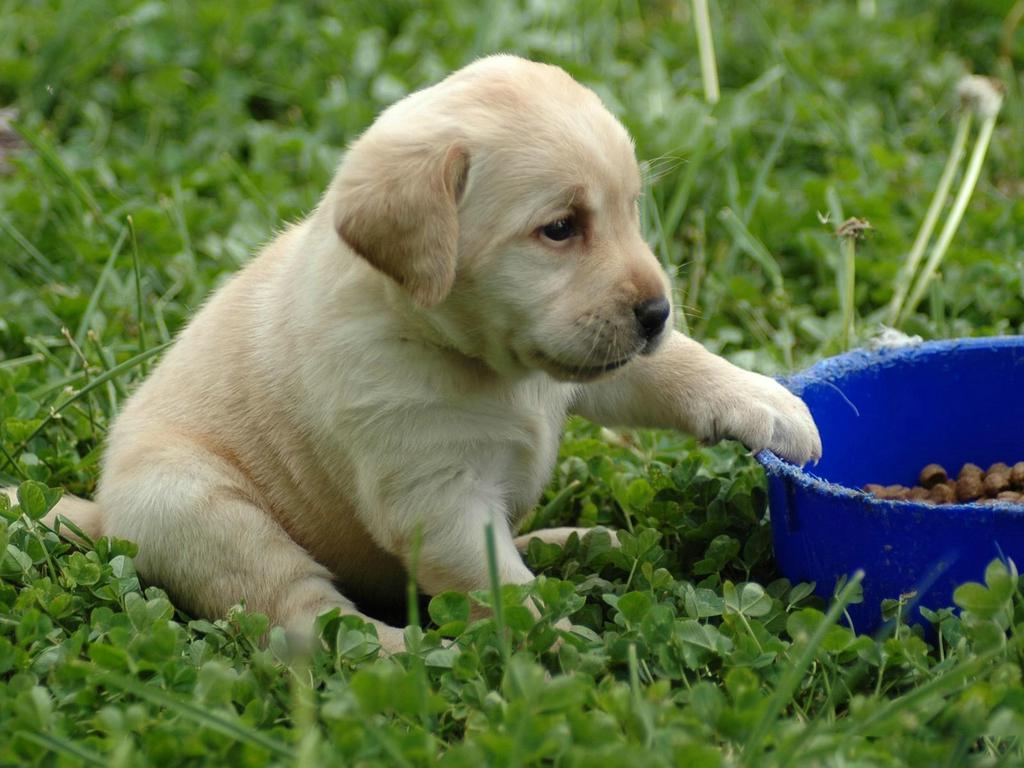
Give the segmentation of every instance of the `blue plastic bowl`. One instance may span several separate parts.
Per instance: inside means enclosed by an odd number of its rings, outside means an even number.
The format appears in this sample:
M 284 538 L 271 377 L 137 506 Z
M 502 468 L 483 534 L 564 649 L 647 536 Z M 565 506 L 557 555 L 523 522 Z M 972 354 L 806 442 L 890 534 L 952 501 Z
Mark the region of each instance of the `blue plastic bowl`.
M 765 451 L 757 455 L 769 478 L 769 500 L 776 558 L 782 572 L 792 581 L 814 581 L 820 595 L 830 597 L 839 578 L 864 569 L 863 602 L 848 609 L 856 631 L 869 632 L 881 625 L 881 600 L 909 596 L 911 620 L 923 622 L 917 606 L 933 609 L 951 606 L 954 588 L 965 581 L 982 581 L 986 565 L 995 558 L 1009 558 L 1024 564 L 1024 505 L 931 505 L 917 502 L 881 500 L 858 490 L 867 483 L 914 485 L 921 467 L 935 461 L 954 474 L 967 461 L 985 467 L 999 460 L 1011 464 L 1024 459 L 1024 336 L 930 342 L 894 350 L 856 351 L 825 360 L 783 383 L 806 401 L 820 429 L 824 456 L 816 466 L 800 469 Z

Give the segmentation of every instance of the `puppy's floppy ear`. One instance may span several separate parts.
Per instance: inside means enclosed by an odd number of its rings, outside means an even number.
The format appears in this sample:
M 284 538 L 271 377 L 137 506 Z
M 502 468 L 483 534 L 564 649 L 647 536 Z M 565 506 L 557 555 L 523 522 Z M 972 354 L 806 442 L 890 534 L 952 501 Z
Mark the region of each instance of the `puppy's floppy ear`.
M 450 291 L 455 277 L 458 230 L 457 206 L 464 189 L 469 166 L 469 153 L 457 143 L 445 144 L 408 136 L 405 131 L 370 130 L 351 149 L 342 164 L 335 180 L 335 226 L 344 242 L 373 266 L 399 283 L 421 307 L 430 307 L 442 301 Z

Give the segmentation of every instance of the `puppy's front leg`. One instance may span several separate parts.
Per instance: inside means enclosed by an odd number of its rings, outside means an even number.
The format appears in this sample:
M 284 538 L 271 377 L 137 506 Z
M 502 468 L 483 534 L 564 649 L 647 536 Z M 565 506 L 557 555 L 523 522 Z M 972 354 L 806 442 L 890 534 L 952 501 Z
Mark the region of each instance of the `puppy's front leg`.
M 535 577 L 524 563 L 515 545 L 504 510 L 479 499 L 470 498 L 455 507 L 450 507 L 441 514 L 419 517 L 418 532 L 404 538 L 405 542 L 396 554 L 410 567 L 415 568 L 414 579 L 425 594 L 435 595 L 448 590 L 469 591 L 488 589 L 491 585 L 486 542 L 486 528 L 489 523 L 493 530 L 498 578 L 502 584 L 525 584 Z
M 679 332 L 673 332 L 656 353 L 631 362 L 618 375 L 583 386 L 574 410 L 589 419 L 609 425 L 680 429 L 712 442 L 725 438 L 738 439 L 754 451 L 766 448 L 799 465 L 821 457 L 820 436 L 806 405 L 777 382 L 765 376 L 740 369 Z
M 377 496 L 376 512 L 366 521 L 379 544 L 402 560 L 423 592 L 432 596 L 448 590 L 467 592 L 490 589 L 489 558 L 486 541 L 486 526 L 492 526 L 498 579 L 503 584 L 526 584 L 535 577 L 524 563 L 513 539 L 499 469 L 491 466 L 440 466 L 425 456 L 418 462 L 409 462 L 400 481 L 387 471 L 380 475 L 380 487 L 388 492 Z M 459 456 L 459 462 L 473 462 L 467 457 Z M 422 473 L 410 470 L 410 466 L 420 469 Z M 484 458 L 479 464 L 492 464 Z

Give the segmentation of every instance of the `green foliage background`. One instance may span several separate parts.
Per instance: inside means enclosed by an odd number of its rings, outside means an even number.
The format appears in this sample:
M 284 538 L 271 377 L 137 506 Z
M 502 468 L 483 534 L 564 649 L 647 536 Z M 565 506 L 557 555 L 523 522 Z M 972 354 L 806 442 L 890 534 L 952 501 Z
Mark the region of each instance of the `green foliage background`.
M 956 117 L 955 82 L 968 70 L 999 77 L 1008 90 L 985 170 L 940 278 L 904 329 L 928 337 L 1021 332 L 1024 321 L 1024 202 L 1021 80 L 1024 34 L 1011 23 L 1016 5 L 996 0 L 921 2 L 721 2 L 711 8 L 723 98 L 714 108 L 703 100 L 690 5 L 684 2 L 253 2 L 9 1 L 0 4 L 0 105 L 14 105 L 22 148 L 6 153 L 0 197 L 0 484 L 29 480 L 90 494 L 107 425 L 139 376 L 210 291 L 281 225 L 313 207 L 343 149 L 388 103 L 487 52 L 511 51 L 562 65 L 601 96 L 633 133 L 649 179 L 643 207 L 647 238 L 673 274 L 688 331 L 738 363 L 769 372 L 788 371 L 839 349 L 842 264 L 833 226 L 844 216 L 866 217 L 875 229 L 857 248 L 858 336 L 872 335 L 945 161 Z M 530 564 L 544 576 L 531 591 L 546 615 L 536 623 L 506 589 L 503 627 L 489 620 L 466 625 L 468 598 L 450 593 L 433 600 L 428 631 L 409 629 L 410 654 L 376 661 L 373 640 L 349 620 L 324 619 L 324 649 L 306 664 L 283 664 L 277 634 L 261 649 L 264 620 L 240 612 L 220 622 L 192 621 L 134 575 L 131 543 L 103 541 L 79 550 L 33 523 L 54 500 L 40 485 L 23 485 L 20 506 L 0 513 L 0 764 L 134 765 L 427 765 L 637 763 L 645 765 L 1018 765 L 1024 760 L 1020 638 L 1024 609 L 1017 573 L 998 567 L 956 595 L 964 614 L 934 613 L 935 636 L 901 626 L 873 639 L 840 627 L 808 588 L 781 579 L 771 559 L 761 472 L 734 445 L 702 450 L 685 437 L 663 434 L 612 435 L 575 421 L 535 523 L 602 523 L 626 530 L 624 549 L 612 552 L 599 534 L 561 550 L 535 545 Z M 551 652 L 552 623 L 565 614 L 590 632 Z M 441 636 L 460 636 L 459 652 L 441 645 Z

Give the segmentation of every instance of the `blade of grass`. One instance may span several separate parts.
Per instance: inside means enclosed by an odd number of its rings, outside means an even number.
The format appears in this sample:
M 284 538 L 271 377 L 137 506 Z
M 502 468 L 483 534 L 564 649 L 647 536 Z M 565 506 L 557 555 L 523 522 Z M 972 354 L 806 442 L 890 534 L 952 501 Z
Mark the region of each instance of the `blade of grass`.
M 64 362 L 57 357 L 50 349 L 46 342 L 42 338 L 25 336 L 24 343 L 36 351 L 36 353 L 42 355 L 44 359 L 62 371 L 65 367 Z
M 4 458 L 5 462 L 4 467 L 8 466 L 12 467 L 15 472 L 22 481 L 31 479 L 6 449 L 2 440 L 2 429 L 0 429 L 0 457 Z M 0 422 L 0 428 L 2 428 L 2 422 Z
M 18 731 L 15 735 L 47 750 L 67 757 L 80 762 L 104 767 L 109 766 L 110 762 L 108 758 L 81 745 L 51 734 L 23 731 Z
M 122 228 L 101 271 L 74 335 L 75 343 L 80 347 L 84 346 L 87 334 L 101 297 L 109 278 L 113 271 L 116 260 L 119 255 L 128 235 L 128 228 Z
M 837 228 L 846 219 L 841 200 L 833 185 L 830 184 L 826 189 L 826 199 L 829 209 L 829 219 Z
M 86 533 L 73 521 L 63 515 L 58 514 L 55 519 L 53 529 L 55 533 L 62 536 L 60 528 L 67 528 L 90 549 L 95 549 L 95 541 Z
M 147 685 L 123 675 L 110 671 L 102 673 L 102 679 L 105 684 L 170 710 L 186 718 L 238 741 L 258 746 L 282 757 L 293 758 L 294 754 L 291 746 L 260 731 L 250 728 L 219 713 L 199 706 L 151 685 Z
M 773 292 L 780 294 L 784 294 L 784 284 L 781 270 L 778 263 L 761 241 L 756 238 L 739 218 L 731 208 L 723 208 L 718 217 L 740 249 L 753 259 L 763 270 L 771 283 Z
M 946 313 L 945 298 L 943 294 L 941 284 L 933 281 L 930 286 L 929 293 L 929 307 L 931 315 L 931 321 L 933 325 L 939 332 L 941 337 L 945 337 L 947 332 L 946 323 Z
M 488 522 L 484 528 L 488 571 L 492 596 L 492 610 L 495 629 L 499 639 L 500 650 L 504 661 L 507 665 L 511 653 L 509 645 L 509 639 L 505 631 L 503 612 L 501 588 L 497 565 L 496 545 L 494 535 L 493 523 Z
M 146 341 L 144 313 L 143 312 L 143 298 L 141 284 L 141 278 L 139 260 L 138 247 L 133 218 L 130 214 L 127 218 L 127 225 L 130 233 L 132 248 L 132 259 L 135 284 L 137 308 L 137 319 L 139 339 L 139 353 L 145 352 L 147 346 Z
M 708 0 L 692 0 L 693 13 L 698 45 L 704 93 L 706 101 L 712 105 L 717 104 L 720 98 L 717 68 L 708 5 Z
M 0 361 L 0 369 L 4 369 L 11 370 L 18 367 L 45 361 L 45 356 L 35 353 L 26 356 Z
M 14 260 L 11 264 L 12 268 L 28 271 L 41 282 L 59 282 L 59 277 L 57 271 L 50 262 L 10 221 L 6 216 L 0 213 L 0 227 L 10 238 L 14 240 L 29 257 L 38 269 L 39 274 Z
M 183 195 L 180 178 L 176 176 L 172 182 L 172 198 L 171 205 L 174 221 L 180 237 L 182 241 L 183 248 L 189 259 L 189 263 L 196 264 L 196 259 L 192 241 L 184 213 L 184 206 L 182 200 Z
M 87 334 L 87 338 L 95 350 L 101 366 L 105 370 L 110 370 L 117 365 L 114 353 L 107 347 L 103 345 L 95 331 L 91 330 Z M 111 413 L 116 413 L 117 409 L 116 405 L 118 395 L 125 398 L 129 395 L 126 387 L 117 377 L 107 382 L 107 388 L 111 405 Z M 164 344 L 169 344 L 171 340 L 169 338 Z
M 853 313 L 855 254 L 855 247 L 851 253 L 845 238 L 839 237 L 840 249 L 835 271 L 837 300 L 840 311 L 840 323 L 838 331 L 840 350 L 848 350 L 852 333 Z M 826 199 L 829 211 L 828 220 L 838 229 L 845 220 L 845 215 L 841 200 L 834 186 L 830 184 L 826 189 Z
M 843 287 L 841 342 L 841 347 L 844 352 L 849 349 L 854 334 L 855 312 L 855 299 L 856 261 L 855 256 L 856 250 L 855 237 L 847 236 L 840 239 L 842 255 L 843 272 L 844 276 Z
M 636 644 L 631 642 L 628 647 L 627 655 L 631 701 L 636 716 L 643 728 L 644 734 L 644 746 L 649 749 L 652 745 L 654 732 L 654 724 L 651 719 L 650 712 L 643 699 L 639 677 L 639 669 Z
M 82 370 L 59 378 L 50 380 L 43 384 L 29 391 L 29 396 L 36 400 L 45 399 L 50 395 L 59 392 L 68 386 L 76 383 L 85 378 L 85 374 Z
M 657 236 L 659 260 L 670 281 L 670 295 L 674 300 L 678 295 L 679 291 L 676 278 L 678 269 L 672 262 L 669 243 L 666 232 L 663 227 L 657 203 L 653 200 L 645 207 L 645 211 L 649 211 L 649 215 L 654 227 Z M 676 322 L 681 322 L 683 332 L 688 334 L 688 325 L 685 313 L 677 312 L 675 318 Z
M 742 220 L 748 226 L 757 204 L 766 184 L 768 176 L 774 167 L 791 130 L 794 118 L 794 110 L 788 102 L 784 123 L 778 129 L 768 150 L 760 164 L 752 186 L 750 196 L 746 205 L 743 209 Z
M 578 480 L 573 480 L 562 489 L 549 501 L 542 507 L 538 507 L 521 525 L 519 529 L 522 534 L 534 530 L 542 529 L 551 526 L 553 516 L 560 513 L 574 493 L 581 487 L 582 483 Z
M 673 191 L 662 218 L 664 228 L 666 232 L 673 233 L 678 229 L 687 206 L 690 194 L 696 181 L 697 175 L 711 146 L 713 133 L 713 123 L 706 115 L 702 121 L 701 130 L 692 154 L 686 159 L 685 170 Z
M 1024 0 L 1017 0 L 1011 8 L 1004 19 L 1000 36 L 1000 57 L 1008 61 L 1012 60 L 1013 52 L 1013 43 L 1016 31 L 1024 19 Z
M 657 203 L 653 196 L 653 192 L 649 186 L 642 200 L 644 217 L 654 231 L 656 237 L 658 256 L 663 268 L 667 270 L 672 268 L 669 245 L 665 230 L 662 225 L 662 221 Z
M 274 205 L 252 179 L 241 164 L 232 156 L 225 152 L 221 156 L 225 164 L 241 186 L 245 189 L 248 196 L 259 201 L 263 206 L 270 220 L 275 221 L 280 218 Z
M 689 268 L 689 277 L 682 301 L 683 309 L 699 314 L 700 310 L 700 294 L 707 263 L 705 214 L 703 210 L 697 210 L 694 219 L 694 227 L 695 235 L 693 253 Z
M 418 560 L 422 542 L 422 526 L 417 525 L 412 538 L 410 549 L 409 564 L 407 570 L 406 590 L 407 608 L 407 626 L 420 627 L 419 598 L 419 592 L 417 579 L 418 573 Z
M 796 661 L 787 668 L 775 689 L 757 724 L 752 731 L 743 748 L 742 764 L 748 766 L 755 765 L 760 756 L 760 746 L 774 721 L 792 696 L 812 661 L 827 632 L 836 622 L 857 589 L 864 576 L 864 572 L 859 570 L 851 577 L 809 639 Z
M 81 348 L 75 341 L 66 327 L 61 327 L 61 333 L 67 341 L 73 352 L 75 357 L 82 365 L 82 371 L 87 386 L 90 380 L 89 367 L 89 362 Z M 97 425 L 95 417 L 95 410 L 94 397 L 90 394 L 86 399 L 87 410 L 92 434 L 95 435 L 97 431 Z
M 163 308 L 165 302 L 161 298 L 153 302 L 152 309 L 157 332 L 161 342 L 167 342 L 171 340 L 171 336 L 164 317 Z
M 721 162 L 720 173 L 724 186 L 725 206 L 733 210 L 739 210 L 742 205 L 740 201 L 741 187 L 740 175 L 737 163 L 735 150 L 730 147 L 725 152 Z

